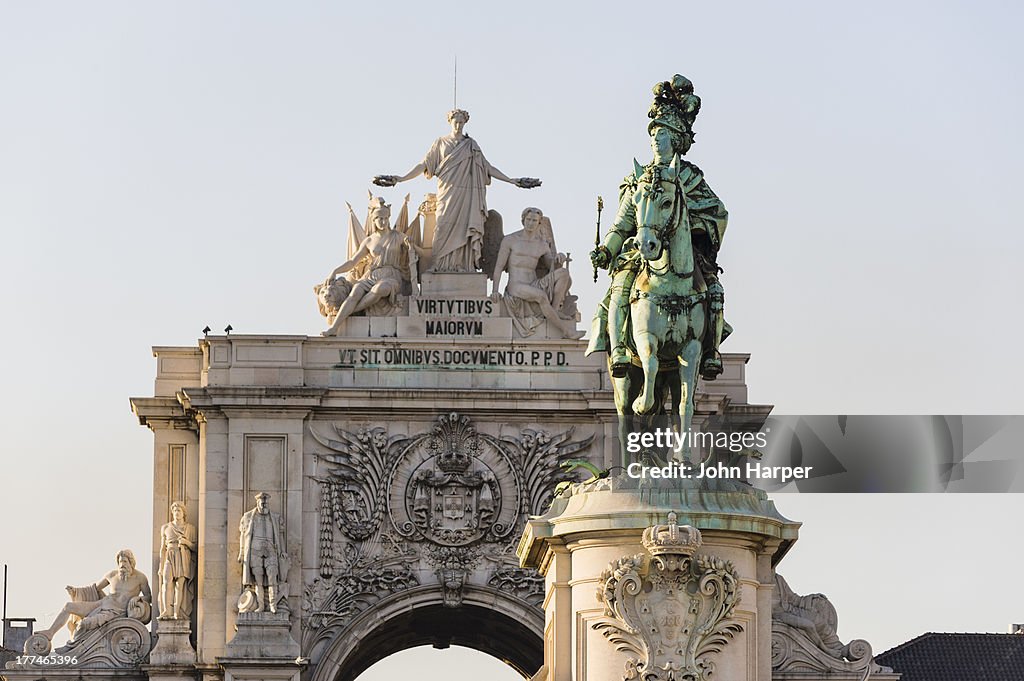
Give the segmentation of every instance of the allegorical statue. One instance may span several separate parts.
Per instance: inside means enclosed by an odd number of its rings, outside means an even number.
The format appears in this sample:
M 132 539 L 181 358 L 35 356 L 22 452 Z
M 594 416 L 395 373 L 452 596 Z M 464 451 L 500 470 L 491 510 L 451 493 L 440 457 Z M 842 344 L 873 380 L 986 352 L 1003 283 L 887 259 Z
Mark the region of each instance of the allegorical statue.
M 192 607 L 192 588 L 195 575 L 197 536 L 196 527 L 186 521 L 186 509 L 183 502 L 177 501 L 171 504 L 172 520 L 161 527 L 160 532 L 161 542 L 160 561 L 160 583 L 158 595 L 160 614 L 160 619 L 189 619 Z
M 837 634 L 838 623 L 836 610 L 827 597 L 822 594 L 799 595 L 794 592 L 782 576 L 776 572 L 772 606 L 772 619 L 800 630 L 816 647 L 834 657 L 841 658 L 844 646 Z
M 469 113 L 458 108 L 448 112 L 447 119 L 451 125 L 451 134 L 439 138 L 433 143 L 423 160 L 405 175 L 378 175 L 372 181 L 379 186 L 390 187 L 423 174 L 429 179 L 436 177 L 438 182 L 436 199 L 437 221 L 433 241 L 432 259 L 434 272 L 475 272 L 479 268 L 484 225 L 487 216 L 486 187 L 493 178 L 527 189 L 539 186 L 541 180 L 526 177 L 510 178 L 488 162 L 476 141 L 462 131 L 469 119 Z
M 124 548 L 116 554 L 117 568 L 107 574 L 95 584 L 82 587 L 67 586 L 66 590 L 71 599 L 58 614 L 50 627 L 37 633 L 51 639 L 60 627 L 68 623 L 74 641 L 86 632 L 97 629 L 115 618 L 130 616 L 145 623 L 149 621 L 151 610 L 151 592 L 149 583 L 145 575 L 136 569 L 136 561 L 133 552 Z M 110 594 L 103 590 L 110 587 Z
M 391 225 L 391 207 L 380 197 L 371 197 L 367 228 L 370 233 L 361 241 L 349 260 L 335 268 L 323 283 L 314 287 L 322 313 L 328 318 L 330 326 L 322 335 L 336 335 L 345 319 L 357 312 L 365 310 L 388 301 L 387 309 L 392 315 L 397 308 L 397 297 L 407 289 L 421 249 L 402 232 Z M 337 278 L 342 273 L 350 273 L 348 277 Z
M 244 610 L 277 612 L 278 586 L 281 580 L 283 563 L 287 562 L 280 516 L 270 510 L 267 504 L 269 496 L 266 492 L 255 495 L 256 507 L 244 513 L 239 523 L 240 543 L 238 560 L 242 565 L 242 587 L 247 591 L 251 588 L 255 591 L 255 602 L 252 607 Z
M 892 672 L 891 668 L 881 666 L 874 660 L 870 644 L 863 639 L 855 639 L 845 644 L 837 636 L 838 620 L 836 609 L 824 594 L 799 595 L 792 590 L 782 575 L 775 573 L 771 612 L 772 624 L 772 660 L 773 672 L 785 673 L 792 671 L 805 675 L 812 674 L 814 678 L 829 678 L 834 674 L 838 677 L 869 679 L 877 673 L 887 674 Z
M 609 352 L 609 362 L 613 376 L 624 378 L 634 357 L 629 331 L 631 327 L 630 303 L 637 299 L 637 276 L 644 266 L 637 242 L 637 217 L 634 199 L 639 177 L 636 171 L 627 176 L 620 187 L 618 210 L 612 226 L 591 256 L 595 268 L 609 268 L 612 278 L 611 285 L 596 315 L 587 354 L 602 350 Z M 723 321 L 724 291 L 720 282 L 717 256 L 727 224 L 728 214 L 725 207 L 705 181 L 702 171 L 691 163 L 680 160 L 677 179 L 685 198 L 676 209 L 676 217 L 686 212 L 695 264 L 695 290 L 706 291 L 707 326 L 700 361 L 700 375 L 707 379 L 715 379 L 723 370 L 718 347 L 732 329 Z M 686 155 L 694 140 L 693 125 L 700 108 L 700 99 L 693 92 L 692 82 L 677 74 L 672 80 L 660 83 L 654 87 L 655 100 L 650 109 L 648 130 L 654 155 L 651 167 L 668 168 L 674 157 Z M 668 229 L 669 224 L 654 227 Z
M 546 319 L 567 338 L 580 339 L 584 333 L 575 329 L 576 315 L 575 306 L 567 301 L 571 280 L 564 255 L 557 253 L 550 225 L 539 208 L 529 207 L 522 212 L 523 229 L 506 236 L 501 241 L 492 278 L 492 297 L 498 298 L 502 272 L 508 272 L 508 282 L 504 296 L 504 301 L 516 328 L 522 336 L 532 335 L 540 322 Z

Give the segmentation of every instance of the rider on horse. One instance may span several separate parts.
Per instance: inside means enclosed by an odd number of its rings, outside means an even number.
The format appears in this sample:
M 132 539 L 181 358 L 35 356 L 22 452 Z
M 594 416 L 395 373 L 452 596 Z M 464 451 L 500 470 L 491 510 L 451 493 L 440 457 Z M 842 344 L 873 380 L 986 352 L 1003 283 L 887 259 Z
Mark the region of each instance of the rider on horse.
M 629 326 L 631 289 L 641 264 L 634 239 L 637 229 L 635 210 L 632 198 L 637 188 L 637 177 L 631 172 L 620 186 L 618 211 L 612 226 L 601 244 L 590 254 L 594 267 L 610 269 L 612 283 L 595 316 L 587 355 L 600 350 L 608 351 L 612 375 L 620 378 L 626 375 L 632 360 Z M 700 370 L 703 378 L 710 380 L 722 373 L 722 361 L 717 347 L 733 330 L 724 320 L 724 291 L 718 276 L 717 255 L 729 216 L 724 205 L 706 183 L 699 167 L 684 161 L 679 170 L 690 218 L 695 260 L 708 291 L 710 332 L 706 335 Z M 692 82 L 677 74 L 671 82 L 660 82 L 654 89 L 655 98 L 648 115 L 652 119 L 648 126 L 655 164 L 668 166 L 675 155 L 686 155 L 693 141 L 692 127 L 700 108 L 700 100 L 693 92 Z

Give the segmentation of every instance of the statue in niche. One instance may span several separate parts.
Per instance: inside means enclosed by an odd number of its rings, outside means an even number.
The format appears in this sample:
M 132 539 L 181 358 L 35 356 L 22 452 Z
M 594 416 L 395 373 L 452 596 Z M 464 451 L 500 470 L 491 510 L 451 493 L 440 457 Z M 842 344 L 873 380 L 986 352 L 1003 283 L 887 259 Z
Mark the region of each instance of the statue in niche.
M 608 352 L 612 376 L 626 377 L 634 354 L 628 332 L 632 323 L 630 305 L 639 290 L 641 298 L 646 289 L 637 276 L 646 266 L 637 246 L 638 225 L 634 195 L 637 190 L 637 178 L 632 174 L 627 176 L 620 187 L 619 208 L 612 227 L 590 256 L 595 268 L 609 268 L 612 278 L 611 285 L 596 315 L 587 354 L 603 350 Z M 724 205 L 707 184 L 701 170 L 691 163 L 679 161 L 678 180 L 685 199 L 679 208 L 689 226 L 693 251 L 695 287 L 704 291 L 707 325 L 698 369 L 702 378 L 712 380 L 723 371 L 719 345 L 733 330 L 724 320 L 724 290 L 720 282 L 717 256 L 727 224 L 728 214 Z M 700 109 L 700 98 L 694 94 L 693 85 L 685 76 L 675 75 L 672 80 L 657 84 L 654 89 L 655 98 L 649 112 L 648 131 L 654 156 L 652 167 L 667 168 L 675 157 L 682 157 L 689 151 L 694 139 L 693 126 Z
M 196 527 L 186 521 L 186 508 L 183 502 L 177 501 L 171 504 L 172 520 L 161 527 L 160 532 L 161 542 L 160 561 L 160 586 L 158 594 L 160 614 L 159 619 L 189 619 L 192 608 L 193 583 L 195 576 L 195 558 L 197 543 L 197 532 Z
M 64 605 L 49 628 L 36 633 L 50 640 L 63 624 L 67 623 L 73 642 L 87 632 L 98 629 L 108 622 L 120 617 L 130 617 L 145 623 L 150 621 L 152 596 L 148 580 L 144 574 L 136 569 L 136 561 L 133 552 L 124 548 L 116 554 L 117 568 L 108 573 L 97 583 L 82 587 L 66 586 L 66 590 L 72 600 Z M 110 587 L 110 594 L 103 590 Z
M 492 277 L 492 295 L 497 301 L 502 272 L 508 272 L 508 282 L 504 295 L 504 301 L 518 332 L 524 337 L 532 335 L 543 320 L 547 320 L 567 338 L 578 339 L 584 335 L 584 331 L 577 331 L 575 327 L 576 318 L 575 297 L 567 295 L 572 282 L 567 266 L 568 257 L 556 251 L 551 224 L 539 208 L 529 207 L 522 212 L 523 229 L 504 237 L 501 242 Z
M 476 272 L 480 266 L 481 247 L 488 213 L 486 205 L 486 187 L 493 178 L 527 189 L 540 186 L 541 181 L 533 177 L 510 178 L 487 161 L 476 141 L 462 131 L 469 119 L 469 112 L 459 109 L 448 112 L 447 119 L 451 126 L 451 134 L 438 138 L 432 145 L 423 160 L 403 176 L 381 175 L 374 177 L 373 182 L 379 186 L 390 187 L 423 174 L 429 179 L 436 177 L 439 183 L 436 198 L 436 223 L 432 244 L 432 272 Z
M 360 241 L 348 260 L 333 270 L 324 282 L 314 287 L 321 313 L 327 318 L 330 326 L 322 335 L 338 335 L 343 321 L 353 314 L 364 311 L 375 316 L 387 316 L 397 314 L 400 307 L 399 296 L 411 292 L 411 283 L 415 276 L 419 254 L 425 250 L 410 239 L 404 231 L 391 226 L 391 207 L 380 198 L 371 196 L 367 228 L 371 232 Z M 358 231 L 358 221 L 352 217 L 350 236 Z M 403 208 L 403 215 L 407 215 L 407 208 Z M 337 277 L 348 272 L 348 277 Z
M 239 612 L 267 612 L 276 613 L 278 604 L 283 595 L 280 578 L 287 575 L 289 560 L 286 552 L 280 515 L 268 508 L 269 493 L 255 494 L 256 507 L 244 513 L 239 523 L 240 543 L 238 560 L 242 565 L 242 579 L 243 593 L 239 600 Z

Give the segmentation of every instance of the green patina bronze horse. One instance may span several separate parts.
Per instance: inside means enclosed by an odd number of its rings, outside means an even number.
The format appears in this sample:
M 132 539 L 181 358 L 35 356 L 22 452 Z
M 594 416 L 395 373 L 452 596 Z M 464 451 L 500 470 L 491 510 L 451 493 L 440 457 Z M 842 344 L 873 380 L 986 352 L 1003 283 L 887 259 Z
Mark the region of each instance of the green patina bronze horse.
M 624 378 L 613 379 L 617 409 L 620 413 L 644 415 L 662 413 L 666 395 L 671 394 L 673 411 L 680 415 L 683 429 L 689 429 L 694 407 L 694 394 L 698 377 L 707 317 L 706 308 L 707 289 L 703 278 L 696 269 L 685 192 L 679 177 L 680 160 L 677 155 L 669 165 L 653 164 L 642 166 L 635 162 L 636 188 L 631 199 L 635 208 L 637 229 L 633 244 L 638 258 L 638 271 L 630 293 L 630 318 L 633 367 Z

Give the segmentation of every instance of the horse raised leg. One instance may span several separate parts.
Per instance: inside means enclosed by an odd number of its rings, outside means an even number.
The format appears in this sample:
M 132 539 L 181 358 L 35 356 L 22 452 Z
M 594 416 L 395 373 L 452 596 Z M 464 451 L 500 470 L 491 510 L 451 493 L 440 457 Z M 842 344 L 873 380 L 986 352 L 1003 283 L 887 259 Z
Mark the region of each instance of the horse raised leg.
M 634 331 L 634 342 L 636 346 L 636 353 L 644 375 L 644 385 L 639 395 L 633 402 L 632 407 L 634 414 L 649 414 L 655 406 L 655 385 L 657 378 L 659 366 L 657 355 L 659 340 L 654 333 L 641 331 Z

